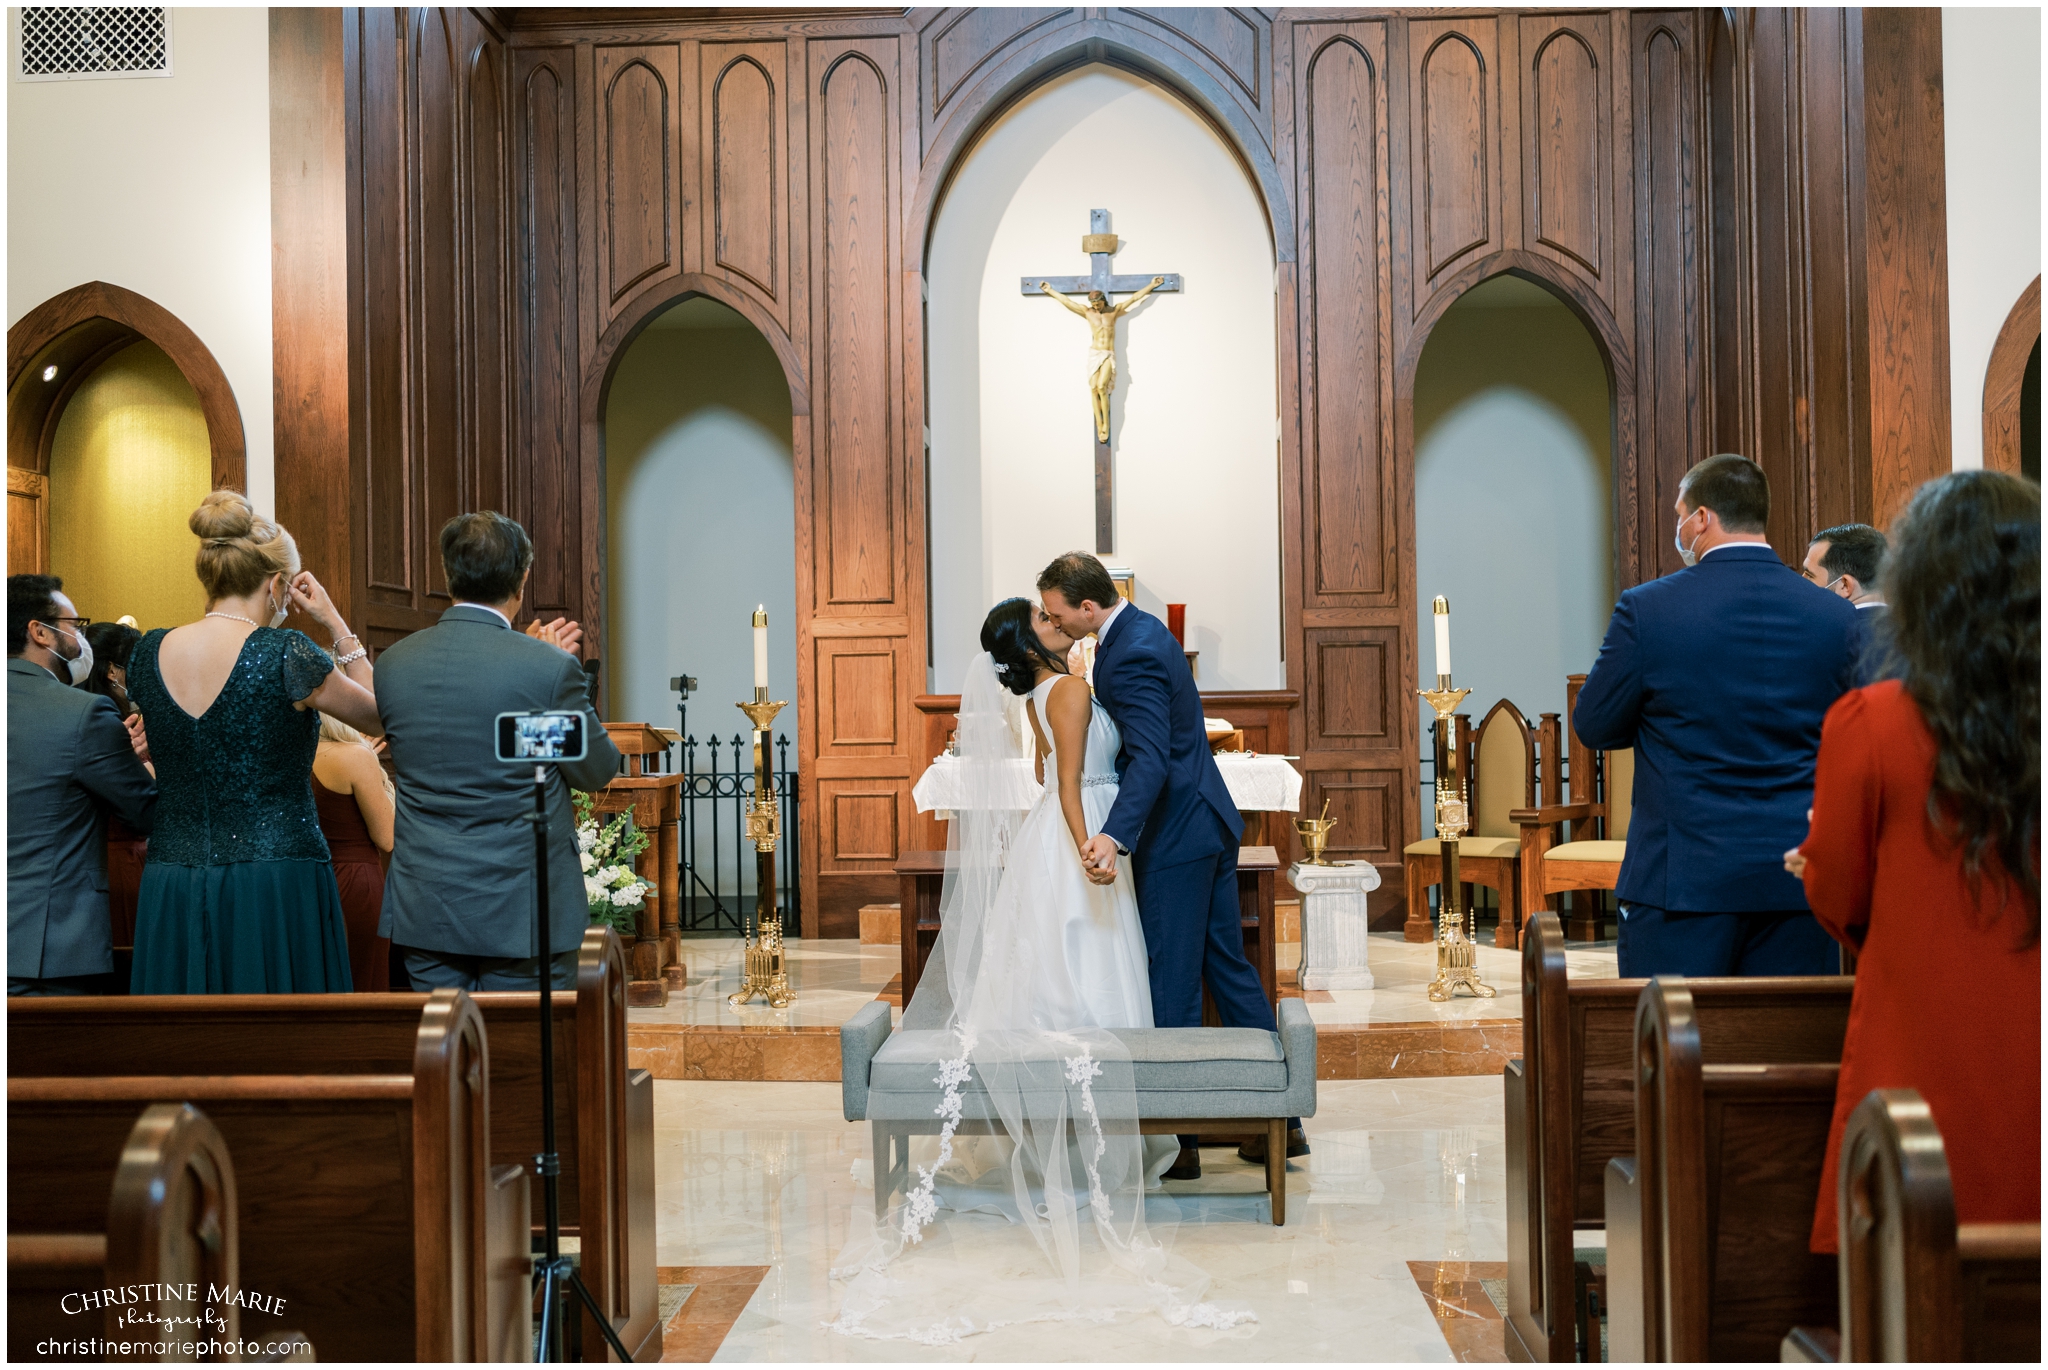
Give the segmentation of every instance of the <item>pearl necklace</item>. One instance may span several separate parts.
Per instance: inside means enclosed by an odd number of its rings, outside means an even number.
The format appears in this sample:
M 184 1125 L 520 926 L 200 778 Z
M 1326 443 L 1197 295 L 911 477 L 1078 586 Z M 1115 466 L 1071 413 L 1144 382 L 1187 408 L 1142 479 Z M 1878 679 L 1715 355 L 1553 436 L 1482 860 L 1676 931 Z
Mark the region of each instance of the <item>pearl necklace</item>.
M 239 615 L 224 612 L 210 611 L 203 615 L 207 618 L 214 618 L 229 619 L 246 623 L 253 627 L 259 628 L 263 626 L 252 619 Z

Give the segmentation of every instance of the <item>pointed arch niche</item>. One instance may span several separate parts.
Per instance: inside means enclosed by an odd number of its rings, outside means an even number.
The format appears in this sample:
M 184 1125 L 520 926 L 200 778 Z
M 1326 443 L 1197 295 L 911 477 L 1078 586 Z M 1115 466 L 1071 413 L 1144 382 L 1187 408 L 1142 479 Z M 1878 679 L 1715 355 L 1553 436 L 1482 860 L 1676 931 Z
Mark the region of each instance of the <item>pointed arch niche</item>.
M 1232 144 L 1172 91 L 1125 68 L 1091 62 L 1039 84 L 984 126 L 953 172 L 926 248 L 932 689 L 957 692 L 988 607 L 1008 595 L 1034 595 L 1035 574 L 1058 552 L 1094 544 L 1087 326 L 1052 300 L 1020 294 L 1022 276 L 1085 273 L 1081 243 L 1091 208 L 1109 208 L 1120 245 L 1117 273 L 1182 272 L 1184 292 L 1150 298 L 1119 323 L 1112 411 L 1116 498 L 1116 562 L 1136 570 L 1136 603 L 1163 616 L 1165 602 L 1188 604 L 1188 638 L 1205 692 L 1282 687 L 1274 256 L 1267 210 Z

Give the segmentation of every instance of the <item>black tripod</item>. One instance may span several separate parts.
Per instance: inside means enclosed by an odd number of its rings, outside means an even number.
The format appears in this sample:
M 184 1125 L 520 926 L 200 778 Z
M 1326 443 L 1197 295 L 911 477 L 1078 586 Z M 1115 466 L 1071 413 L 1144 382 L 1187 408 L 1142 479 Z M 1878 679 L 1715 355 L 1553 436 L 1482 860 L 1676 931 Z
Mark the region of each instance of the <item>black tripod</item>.
M 537 1362 L 563 1361 L 562 1285 L 573 1288 L 622 1364 L 633 1361 L 605 1312 L 588 1290 L 572 1262 L 560 1253 L 559 1166 L 555 1126 L 552 1014 L 552 962 L 545 949 L 549 892 L 547 815 L 545 801 L 546 765 L 535 765 L 533 820 L 538 887 L 535 903 L 534 949 L 539 976 L 541 1077 L 543 1100 L 543 1151 L 535 1157 L 535 1169 L 544 1184 L 545 1230 L 544 1258 L 536 1265 L 533 1277 L 543 1294 L 534 1358 Z

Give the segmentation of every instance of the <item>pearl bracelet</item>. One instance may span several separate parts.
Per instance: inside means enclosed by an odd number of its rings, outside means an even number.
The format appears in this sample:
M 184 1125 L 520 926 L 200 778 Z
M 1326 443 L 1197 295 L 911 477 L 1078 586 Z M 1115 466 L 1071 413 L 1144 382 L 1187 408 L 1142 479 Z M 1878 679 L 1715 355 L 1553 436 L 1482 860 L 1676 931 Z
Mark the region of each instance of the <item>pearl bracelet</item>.
M 359 645 L 354 651 L 334 657 L 336 667 L 344 668 L 356 661 L 368 657 L 367 649 Z

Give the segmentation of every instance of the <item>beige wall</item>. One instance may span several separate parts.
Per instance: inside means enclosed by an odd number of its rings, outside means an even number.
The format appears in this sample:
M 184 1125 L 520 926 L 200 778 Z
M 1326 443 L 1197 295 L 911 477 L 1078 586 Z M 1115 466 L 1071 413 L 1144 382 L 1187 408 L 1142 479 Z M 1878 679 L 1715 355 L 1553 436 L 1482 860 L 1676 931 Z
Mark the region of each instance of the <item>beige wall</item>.
M 1982 387 L 1992 349 L 2005 319 L 2026 285 L 2041 272 L 2041 9 L 2032 7 L 1942 9 L 1953 464 L 1957 469 L 1982 466 Z
M 181 318 L 213 352 L 235 393 L 246 435 L 249 493 L 260 510 L 272 509 L 270 202 L 267 10 L 253 9 L 172 9 L 172 77 L 27 83 L 8 78 L 7 318 L 10 325 L 45 299 L 88 281 L 101 280 L 141 293 Z M 19 63 L 18 10 L 10 10 L 8 61 L 13 71 Z
M 1019 293 L 1023 275 L 1086 274 L 1090 260 L 1079 250 L 1091 208 L 1108 208 L 1123 247 L 1113 263 L 1118 274 L 1181 272 L 1185 293 L 1152 297 L 1120 323 L 1113 404 L 1117 491 L 1116 561 L 1135 568 L 1139 606 L 1161 615 L 1166 601 L 1188 604 L 1188 645 L 1201 651 L 1197 678 L 1205 689 L 1278 688 L 1284 680 L 1279 631 L 1279 540 L 1273 251 L 1263 207 L 1235 156 L 1214 130 L 1161 88 L 1122 71 L 1090 65 L 1039 88 L 998 120 L 966 159 L 939 212 L 927 260 L 933 689 L 958 690 L 988 607 L 1008 595 L 1035 595 L 1035 575 L 1058 552 L 1095 546 L 1087 324 L 1049 299 Z
M 53 438 L 50 477 L 51 567 L 84 617 L 109 620 L 132 614 L 144 630 L 192 622 L 204 610 L 204 596 L 193 568 L 197 544 L 185 521 L 208 492 L 211 448 L 197 396 L 172 361 L 152 343 L 133 344 L 104 363 L 74 392 Z

